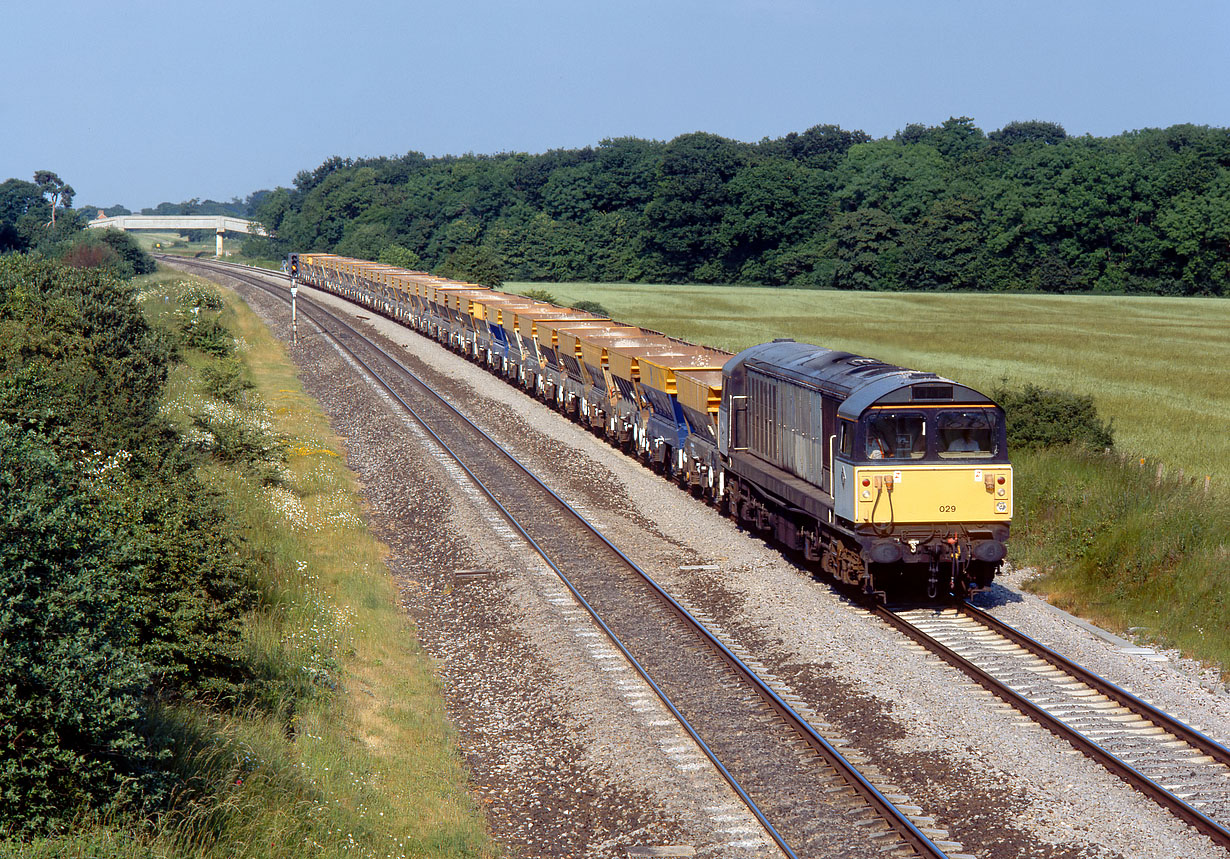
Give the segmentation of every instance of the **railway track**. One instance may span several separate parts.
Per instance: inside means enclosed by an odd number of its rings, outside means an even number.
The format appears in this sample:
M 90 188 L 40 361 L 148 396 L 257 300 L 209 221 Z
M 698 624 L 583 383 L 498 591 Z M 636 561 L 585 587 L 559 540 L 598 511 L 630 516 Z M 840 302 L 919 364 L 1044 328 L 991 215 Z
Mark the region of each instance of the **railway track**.
M 298 311 L 431 434 L 551 568 L 634 669 L 638 671 L 764 827 L 765 831 L 786 856 L 944 856 L 961 845 L 929 837 L 946 835 L 916 808 L 898 809 L 892 786 L 876 786 L 823 735 L 824 725 L 814 726 L 753 670 L 594 527 L 492 439 L 411 372 L 340 318 L 300 295 Z M 228 266 L 179 260 L 204 271 L 220 272 L 288 300 L 285 292 L 269 285 L 265 278 Z
M 1062 738 L 1223 847 L 1230 848 L 1230 750 L 1127 691 L 1081 667 L 966 602 L 955 606 L 891 610 L 880 606 L 875 612 L 881 619 L 960 670 L 1006 702 Z

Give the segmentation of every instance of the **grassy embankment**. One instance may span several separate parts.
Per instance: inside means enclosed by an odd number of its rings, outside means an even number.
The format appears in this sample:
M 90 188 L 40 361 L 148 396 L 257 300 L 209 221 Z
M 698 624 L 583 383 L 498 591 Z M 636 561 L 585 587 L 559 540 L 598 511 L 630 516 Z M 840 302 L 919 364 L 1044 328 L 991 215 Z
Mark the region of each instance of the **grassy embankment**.
M 1216 299 L 1176 299 L 1149 297 L 864 293 L 724 287 L 609 284 L 508 284 L 511 291 L 545 287 L 563 303 L 597 300 L 618 319 L 732 351 L 775 337 L 790 337 L 943 374 L 988 392 L 1006 381 L 1010 389 L 1029 383 L 1093 396 L 1100 415 L 1113 421 L 1118 457 L 1086 456 L 1069 451 L 1015 452 L 1017 514 L 1011 558 L 1047 571 L 1034 585 L 1054 602 L 1120 631 L 1135 629 L 1140 639 L 1159 641 L 1230 668 L 1230 632 L 1225 625 L 1230 586 L 1230 431 L 1230 302 Z
M 295 712 L 290 724 L 259 709 L 245 714 L 196 716 L 187 704 L 176 721 L 192 726 L 194 749 L 177 748 L 177 769 L 196 784 L 203 799 L 164 818 L 152 829 L 135 831 L 124 821 L 84 821 L 74 834 L 27 844 L 0 843 L 0 854 L 23 856 L 212 857 L 387 856 L 484 857 L 497 855 L 470 798 L 430 662 L 418 646 L 412 625 L 396 604 L 396 591 L 382 562 L 382 547 L 371 537 L 358 514 L 355 481 L 341 459 L 342 445 L 312 399 L 305 394 L 283 349 L 243 303 L 228 292 L 221 320 L 240 343 L 239 353 L 256 391 L 239 405 L 204 394 L 205 378 L 223 362 L 193 349 L 172 372 L 164 410 L 188 438 L 200 433 L 203 414 L 219 447 L 267 444 L 271 437 L 285 446 L 286 458 L 271 482 L 269 473 L 215 461 L 204 467 L 206 483 L 225 495 L 227 509 L 261 563 L 263 603 L 246 621 L 245 642 L 252 664 L 269 664 L 271 675 L 299 674 L 302 684 L 279 709 Z M 171 324 L 177 297 L 192 280 L 176 273 L 142 279 L 142 304 L 154 324 Z M 227 375 L 213 374 L 213 388 L 225 387 Z

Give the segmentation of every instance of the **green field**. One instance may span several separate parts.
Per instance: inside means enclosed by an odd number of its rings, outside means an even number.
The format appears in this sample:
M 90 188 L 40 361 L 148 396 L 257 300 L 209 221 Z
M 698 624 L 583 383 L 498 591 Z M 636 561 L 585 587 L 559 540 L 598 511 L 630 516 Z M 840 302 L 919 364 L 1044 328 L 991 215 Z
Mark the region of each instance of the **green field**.
M 1187 477 L 1230 483 L 1230 300 L 1149 297 L 845 292 L 713 286 L 665 286 L 634 284 L 515 284 L 506 284 L 508 290 L 546 289 L 566 305 L 581 300 L 597 301 L 619 319 L 693 341 L 733 351 L 777 337 L 788 337 L 941 374 L 988 392 L 1005 378 L 1015 388 L 1027 382 L 1093 396 L 1100 413 L 1114 422 L 1117 449 L 1129 455 L 1150 458 L 1149 469 L 1162 462 L 1171 474 L 1182 468 Z

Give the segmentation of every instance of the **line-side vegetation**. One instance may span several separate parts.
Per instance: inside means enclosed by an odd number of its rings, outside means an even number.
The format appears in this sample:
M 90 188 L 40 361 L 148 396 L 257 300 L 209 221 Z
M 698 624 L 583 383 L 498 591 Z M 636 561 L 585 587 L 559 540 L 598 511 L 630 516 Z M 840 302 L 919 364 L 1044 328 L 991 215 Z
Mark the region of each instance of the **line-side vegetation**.
M 1224 623 L 1230 604 L 1230 548 L 1230 494 L 1203 480 L 1166 472 L 1165 463 L 1115 452 L 1113 428 L 1100 418 L 1092 398 L 1026 384 L 1019 388 L 1000 386 L 992 395 L 1005 408 L 1009 429 L 1009 445 L 1017 475 L 1015 528 L 1009 552 L 1013 563 L 1039 571 L 1025 586 L 1046 595 L 1051 602 L 1146 643 L 1180 650 L 1220 669 L 1223 681 L 1230 680 L 1230 632 Z
M 353 479 L 342 463 L 340 443 L 301 388 L 280 346 L 242 304 L 207 283 L 165 273 L 128 282 L 101 268 L 78 268 L 11 254 L 0 258 L 0 814 L 0 855 L 105 857 L 494 856 L 467 791 L 433 674 L 397 601 L 381 553 L 357 513 Z
M 911 124 L 883 140 L 828 124 L 750 144 L 698 131 L 665 142 L 624 137 L 541 154 L 511 153 L 433 157 L 410 151 L 401 157 L 332 158 L 262 197 L 254 214 L 277 238 L 249 238 L 245 254 L 276 259 L 289 251 L 331 252 L 493 285 L 502 280 L 753 284 L 850 290 L 1081 292 L 1222 296 L 1230 269 L 1230 129 L 1187 125 L 1131 131 L 1111 137 L 1069 136 L 1057 122 L 1015 121 L 987 134 L 969 117 L 953 117 L 936 126 Z

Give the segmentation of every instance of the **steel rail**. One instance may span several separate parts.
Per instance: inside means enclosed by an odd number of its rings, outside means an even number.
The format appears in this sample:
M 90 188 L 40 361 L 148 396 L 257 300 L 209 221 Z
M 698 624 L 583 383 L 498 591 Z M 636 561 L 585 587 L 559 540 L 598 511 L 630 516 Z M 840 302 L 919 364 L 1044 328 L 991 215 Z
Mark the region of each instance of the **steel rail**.
M 373 349 L 452 412 L 551 497 L 635 572 L 691 630 L 701 637 L 805 742 L 831 765 L 904 842 L 921 855 L 943 859 L 947 855 L 871 783 L 780 696 L 650 576 L 593 525 L 500 444 L 399 361 L 370 342 L 352 326 L 308 298 L 304 303 L 318 308 Z M 329 332 L 308 311 L 303 314 L 344 350 L 416 419 L 464 470 L 499 511 L 557 575 L 685 729 L 786 855 L 796 857 L 788 844 L 746 792 L 672 702 L 547 553 L 462 460 L 381 375 Z M 286 301 L 286 298 L 255 278 L 247 281 Z M 226 264 L 192 262 L 201 268 L 226 270 Z M 276 277 L 278 272 L 261 272 Z
M 1020 694 L 1007 687 L 990 674 L 887 608 L 873 605 L 872 612 L 885 622 L 961 671 L 998 697 L 1072 745 L 1132 786 L 1223 847 L 1230 848 L 1230 831 L 1185 802 L 1128 763 L 1085 736 Z
M 1230 749 L 1171 715 L 1162 711 L 1125 689 L 1072 661 L 968 602 L 957 605 L 959 611 L 996 632 L 1062 671 L 1074 677 L 1143 718 L 1206 753 L 1222 764 L 1230 766 Z

